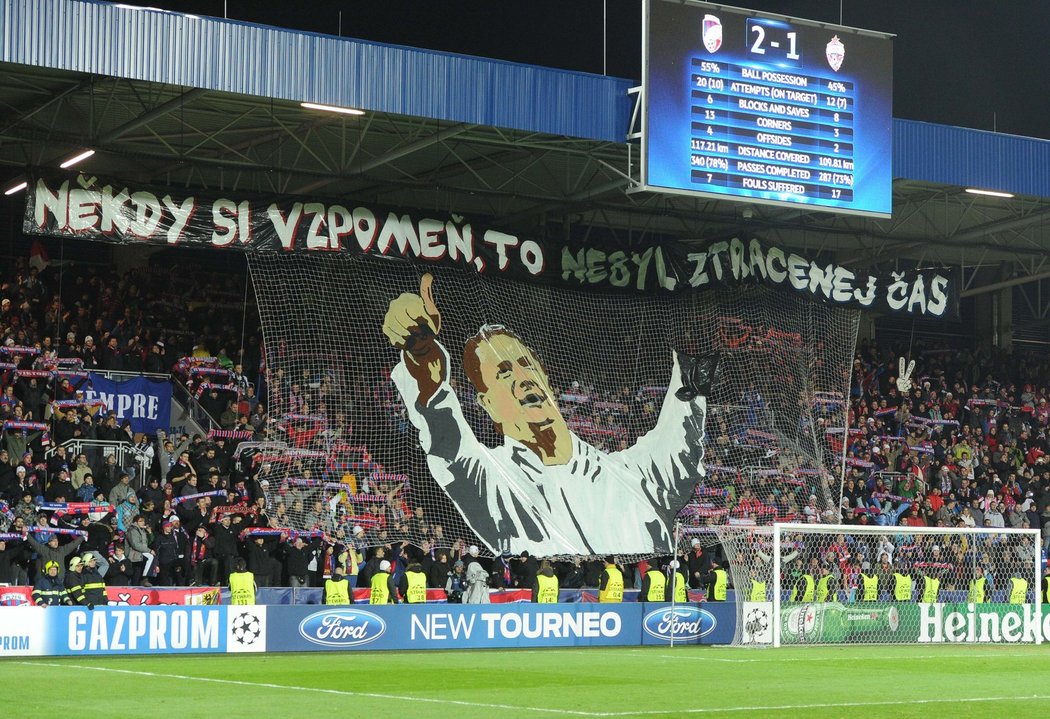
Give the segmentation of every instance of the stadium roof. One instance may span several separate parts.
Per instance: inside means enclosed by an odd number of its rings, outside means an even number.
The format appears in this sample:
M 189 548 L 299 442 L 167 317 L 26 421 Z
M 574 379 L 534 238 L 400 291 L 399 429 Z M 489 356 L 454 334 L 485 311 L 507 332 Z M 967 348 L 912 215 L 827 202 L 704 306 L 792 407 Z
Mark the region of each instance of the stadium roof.
M 606 231 L 627 240 L 728 236 L 751 233 L 860 266 L 887 263 L 945 263 L 966 268 L 967 293 L 1050 276 L 1050 142 L 928 123 L 895 120 L 894 216 L 888 220 L 676 196 L 627 194 L 638 149 L 626 141 L 632 114 L 631 81 L 114 4 L 76 0 L 0 0 L 0 99 L 6 110 L 0 134 L 0 166 L 10 168 L 3 181 L 13 183 L 26 166 L 53 166 L 88 146 L 97 152 L 81 169 L 143 182 L 235 191 L 346 197 L 397 206 L 440 209 L 490 217 L 500 226 L 526 234 L 560 237 Z M 301 108 L 302 101 L 364 110 L 360 117 Z M 971 195 L 967 186 L 1015 193 L 1010 199 Z

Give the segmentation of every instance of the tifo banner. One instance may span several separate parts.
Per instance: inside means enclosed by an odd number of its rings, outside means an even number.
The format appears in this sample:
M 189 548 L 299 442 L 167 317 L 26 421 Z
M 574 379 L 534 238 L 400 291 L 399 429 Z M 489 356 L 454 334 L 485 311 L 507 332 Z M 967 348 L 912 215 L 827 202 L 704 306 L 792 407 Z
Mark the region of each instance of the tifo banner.
M 638 603 L 593 605 L 401 605 L 321 607 L 289 605 L 273 606 L 127 607 L 83 608 L 0 607 L 0 657 L 108 654 L 382 650 L 590 646 L 632 646 L 675 643 L 702 644 L 730 643 L 735 630 L 736 615 L 734 604 L 675 605 Z
M 482 273 L 598 290 L 637 292 L 698 290 L 748 282 L 764 283 L 826 304 L 931 317 L 948 317 L 957 314 L 957 292 L 950 270 L 892 272 L 888 274 L 859 274 L 834 262 L 816 260 L 751 237 L 680 245 L 566 246 L 521 237 L 479 224 L 459 215 L 431 216 L 401 209 L 326 202 L 318 198 L 265 200 L 254 197 L 191 194 L 98 177 L 47 172 L 30 177 L 24 221 L 25 233 L 116 242 L 261 251 L 363 254 L 461 266 Z
M 215 587 L 155 588 L 129 587 L 106 587 L 106 593 L 109 606 L 192 605 L 218 605 L 220 598 L 220 589 Z M 0 606 L 9 606 L 32 605 L 32 587 L 22 586 L 0 587 Z
M 171 381 L 156 378 L 138 377 L 121 381 L 111 380 L 100 374 L 89 373 L 89 382 L 82 388 L 87 401 L 101 401 L 109 413 L 115 413 L 120 423 L 126 420 L 130 421 L 133 432 L 154 435 L 157 429 L 167 429 L 170 421 L 172 392 Z

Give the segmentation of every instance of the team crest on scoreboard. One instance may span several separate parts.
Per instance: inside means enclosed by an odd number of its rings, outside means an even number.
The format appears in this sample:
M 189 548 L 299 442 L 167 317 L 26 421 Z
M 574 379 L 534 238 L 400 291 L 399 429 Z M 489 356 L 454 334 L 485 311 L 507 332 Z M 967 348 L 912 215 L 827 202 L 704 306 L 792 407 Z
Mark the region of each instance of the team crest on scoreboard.
M 721 47 L 723 38 L 722 26 L 718 17 L 710 14 L 706 14 L 703 19 L 702 26 L 702 37 L 705 48 L 711 53 L 715 52 Z
M 837 72 L 841 67 L 844 60 L 845 53 L 845 49 L 844 45 L 836 35 L 829 42 L 826 47 L 826 57 L 829 64 L 832 69 Z

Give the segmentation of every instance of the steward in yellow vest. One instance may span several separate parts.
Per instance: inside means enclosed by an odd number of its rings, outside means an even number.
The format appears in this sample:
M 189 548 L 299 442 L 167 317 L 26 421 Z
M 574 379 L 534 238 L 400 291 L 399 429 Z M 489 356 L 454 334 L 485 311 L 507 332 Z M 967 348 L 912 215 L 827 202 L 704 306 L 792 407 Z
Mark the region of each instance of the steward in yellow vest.
M 1011 604 L 1025 604 L 1027 600 L 1028 582 L 1023 578 L 1012 577 L 1010 580 L 1010 592 L 1008 602 Z
M 928 603 L 930 604 L 938 602 L 940 580 L 927 574 L 923 579 L 923 587 L 921 599 L 921 603 Z
M 727 596 L 728 578 L 728 573 L 723 568 L 715 568 L 709 574 L 709 578 L 706 596 L 706 601 L 725 601 Z
M 679 560 L 672 560 L 669 566 L 673 572 L 671 579 L 666 588 L 665 600 L 680 603 L 688 602 L 687 590 L 688 586 L 686 575 L 679 568 Z
M 826 565 L 822 570 L 823 573 L 817 583 L 815 595 L 815 601 L 821 603 L 832 601 L 836 599 L 835 595 L 837 591 L 837 581 Z
M 755 602 L 763 602 L 767 600 L 767 587 L 766 582 L 762 582 L 753 577 L 750 580 L 750 585 L 748 593 L 748 601 Z
M 895 572 L 893 576 L 894 582 L 894 601 L 911 601 L 912 597 L 912 579 L 910 575 L 903 574 L 899 572 Z
M 342 570 L 342 567 L 337 565 L 333 568 L 331 577 L 325 581 L 323 592 L 323 604 L 330 605 L 348 605 L 352 603 L 350 592 L 349 583 Z
M 548 560 L 543 560 L 533 583 L 532 592 L 532 601 L 535 603 L 557 603 L 559 598 L 559 583 L 558 579 L 554 574 L 552 566 Z
M 256 587 L 253 573 L 246 571 L 246 561 L 242 558 L 237 558 L 234 568 L 229 577 L 229 585 L 231 592 L 231 605 L 253 605 L 257 602 L 255 596 Z
M 399 583 L 399 589 L 402 599 L 405 603 L 416 604 L 422 604 L 426 602 L 426 574 L 423 572 L 421 564 L 417 562 L 413 562 L 407 568 Z
M 879 578 L 877 574 L 869 575 L 862 572 L 861 575 L 862 601 L 866 602 L 870 601 L 874 602 L 879 600 Z
M 618 603 L 622 602 L 624 586 L 623 577 L 621 572 L 618 568 L 615 563 L 614 557 L 610 555 L 604 559 L 605 568 L 601 575 L 599 586 L 599 602 L 604 603 Z
M 807 573 L 800 576 L 791 592 L 790 601 L 813 602 L 815 595 L 815 578 L 810 574 Z
M 975 578 L 970 582 L 967 600 L 970 603 L 978 604 L 986 602 L 986 579 L 983 574 L 982 570 L 978 569 L 975 573 Z
M 658 566 L 658 562 L 654 559 L 650 565 L 642 581 L 642 586 L 638 596 L 638 601 L 653 602 L 661 602 L 665 601 L 667 594 L 667 582 L 666 577 Z
M 380 563 L 379 570 L 372 576 L 371 583 L 370 604 L 398 604 L 398 599 L 396 589 L 393 585 L 393 579 L 390 573 L 391 564 L 388 560 L 384 560 Z

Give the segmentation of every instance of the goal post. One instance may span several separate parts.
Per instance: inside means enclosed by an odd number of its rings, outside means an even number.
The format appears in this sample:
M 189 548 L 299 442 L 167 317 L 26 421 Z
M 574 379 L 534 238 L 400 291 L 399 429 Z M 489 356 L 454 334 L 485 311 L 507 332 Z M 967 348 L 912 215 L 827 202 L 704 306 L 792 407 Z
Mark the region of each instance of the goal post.
M 975 529 L 805 524 L 779 524 L 733 532 L 725 530 L 720 538 L 732 565 L 738 610 L 737 644 L 751 645 L 955 643 L 1041 643 L 1050 630 L 1043 622 L 1043 564 L 1039 529 L 979 528 Z

